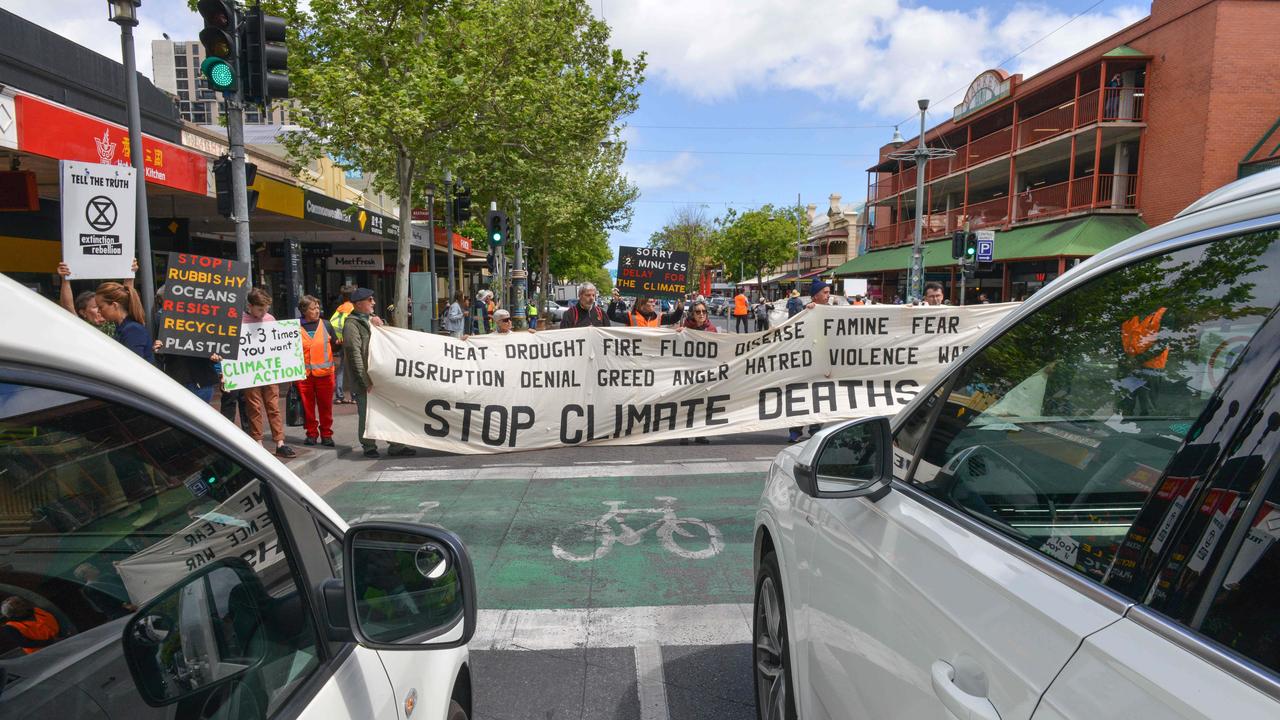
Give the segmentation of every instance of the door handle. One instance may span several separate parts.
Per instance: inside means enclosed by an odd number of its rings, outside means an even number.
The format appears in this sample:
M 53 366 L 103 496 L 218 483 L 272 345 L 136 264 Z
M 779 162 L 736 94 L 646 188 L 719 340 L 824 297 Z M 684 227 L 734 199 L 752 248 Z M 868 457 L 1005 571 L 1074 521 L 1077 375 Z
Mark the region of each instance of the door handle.
M 809 526 L 816 528 L 817 526 L 816 520 L 814 518 L 811 514 L 806 513 L 804 514 L 805 520 Z
M 954 683 L 955 671 L 953 666 L 946 662 L 939 660 L 934 662 L 931 668 L 932 689 L 950 713 L 960 720 L 999 720 L 999 715 L 989 699 L 968 693 Z

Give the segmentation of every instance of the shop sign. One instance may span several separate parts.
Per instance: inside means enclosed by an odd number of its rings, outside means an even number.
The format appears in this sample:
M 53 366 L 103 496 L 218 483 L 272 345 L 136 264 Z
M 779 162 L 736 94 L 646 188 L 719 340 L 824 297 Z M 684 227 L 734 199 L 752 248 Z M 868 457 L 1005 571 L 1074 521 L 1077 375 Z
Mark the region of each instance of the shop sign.
M 397 238 L 399 233 L 399 224 L 398 220 L 359 207 L 312 191 L 306 191 L 304 198 L 304 219 L 340 228 L 387 238 Z
M 130 276 L 135 244 L 137 196 L 136 171 L 130 167 L 68 161 L 60 161 L 60 180 L 63 260 L 76 279 L 116 279 Z
M 379 254 L 337 254 L 329 257 L 327 261 L 327 269 L 337 271 L 381 271 L 385 269 L 384 257 Z
M 427 208 L 413 208 L 411 211 L 411 220 L 414 222 L 426 222 L 430 220 L 430 215 Z
M 24 95 L 15 97 L 18 148 L 23 151 L 58 159 L 131 167 L 131 154 L 127 128 Z M 150 182 L 204 196 L 208 190 L 205 157 L 178 146 L 144 135 L 143 152 L 146 179 Z
M 962 102 L 955 106 L 953 113 L 953 122 L 981 108 L 1009 95 L 1011 88 L 1011 78 L 1005 71 L 997 69 L 985 71 L 975 78 L 970 85 Z

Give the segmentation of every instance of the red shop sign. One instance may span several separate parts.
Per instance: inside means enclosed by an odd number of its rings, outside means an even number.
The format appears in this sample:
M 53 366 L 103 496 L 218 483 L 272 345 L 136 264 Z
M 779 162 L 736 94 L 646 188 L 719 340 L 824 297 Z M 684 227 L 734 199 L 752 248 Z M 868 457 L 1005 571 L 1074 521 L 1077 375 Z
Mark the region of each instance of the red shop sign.
M 127 166 L 131 164 L 128 131 L 121 126 L 24 95 L 17 95 L 15 101 L 19 149 L 51 158 Z M 202 155 L 172 144 L 143 135 L 143 144 L 145 173 L 148 181 L 203 196 L 207 194 L 206 160 Z
M 453 237 L 453 246 L 456 251 L 468 253 L 472 251 L 471 239 L 454 232 Z M 447 247 L 445 240 L 445 229 L 437 227 L 434 233 L 434 240 L 436 245 Z

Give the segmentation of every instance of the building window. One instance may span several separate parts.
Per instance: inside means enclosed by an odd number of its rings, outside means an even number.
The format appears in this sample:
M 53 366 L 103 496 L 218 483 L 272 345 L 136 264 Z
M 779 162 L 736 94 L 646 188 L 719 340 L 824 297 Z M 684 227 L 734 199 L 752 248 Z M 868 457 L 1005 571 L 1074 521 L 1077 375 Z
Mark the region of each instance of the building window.
M 184 101 L 179 104 L 180 108 L 180 112 L 184 114 L 189 114 L 192 109 L 192 103 Z
M 175 44 L 173 47 L 173 51 L 176 56 L 186 56 L 186 49 L 185 45 Z
M 185 67 L 180 67 L 175 70 L 175 74 L 176 78 L 183 79 L 188 78 L 188 69 Z
M 198 99 L 203 100 L 214 100 L 215 98 L 213 91 L 202 89 L 198 92 Z

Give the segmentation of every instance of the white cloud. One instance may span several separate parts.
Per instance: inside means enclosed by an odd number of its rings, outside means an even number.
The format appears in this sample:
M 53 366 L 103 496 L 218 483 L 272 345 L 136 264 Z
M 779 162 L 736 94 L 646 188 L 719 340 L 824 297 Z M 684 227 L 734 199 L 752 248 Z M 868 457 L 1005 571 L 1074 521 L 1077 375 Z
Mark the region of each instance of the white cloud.
M 629 160 L 624 164 L 624 171 L 630 180 L 643 192 L 661 189 L 684 186 L 686 180 L 699 165 L 698 160 L 688 152 L 681 152 L 668 159 L 655 162 L 633 162 Z
M 603 6 L 616 44 L 630 54 L 647 51 L 650 75 L 688 95 L 708 102 L 732 96 L 741 89 L 796 89 L 857 102 L 862 107 L 888 117 L 912 114 L 917 97 L 940 98 L 964 86 L 982 70 L 992 67 L 1066 22 L 1071 14 L 1034 2 L 1018 5 L 1001 17 L 980 6 L 970 10 L 945 10 L 904 4 L 901 0 L 811 0 L 802 4 L 784 0 L 611 0 Z M 1117 7 L 1084 15 L 1013 60 L 1005 69 L 1028 76 L 1144 17 L 1146 4 Z M 938 106 L 942 110 L 959 101 L 953 95 Z

